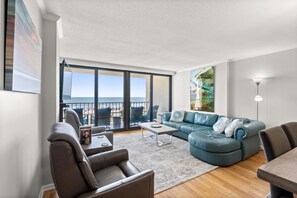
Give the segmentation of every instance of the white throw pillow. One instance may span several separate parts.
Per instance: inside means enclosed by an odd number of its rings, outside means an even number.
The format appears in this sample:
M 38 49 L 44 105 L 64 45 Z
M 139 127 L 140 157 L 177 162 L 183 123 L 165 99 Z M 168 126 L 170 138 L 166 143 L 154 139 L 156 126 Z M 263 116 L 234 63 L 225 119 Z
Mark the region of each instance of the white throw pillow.
M 224 132 L 225 129 L 228 124 L 229 124 L 230 120 L 226 117 L 221 117 L 213 126 L 214 131 L 219 134 L 220 133 Z
M 238 128 L 238 126 L 243 124 L 243 121 L 240 119 L 235 119 L 229 124 L 228 125 L 225 129 L 225 133 L 226 137 L 232 137 L 234 135 L 234 131 L 237 126 Z
M 170 121 L 177 122 L 182 122 L 183 121 L 185 112 L 183 111 L 179 111 L 175 110 L 174 112 L 173 110 L 171 116 Z

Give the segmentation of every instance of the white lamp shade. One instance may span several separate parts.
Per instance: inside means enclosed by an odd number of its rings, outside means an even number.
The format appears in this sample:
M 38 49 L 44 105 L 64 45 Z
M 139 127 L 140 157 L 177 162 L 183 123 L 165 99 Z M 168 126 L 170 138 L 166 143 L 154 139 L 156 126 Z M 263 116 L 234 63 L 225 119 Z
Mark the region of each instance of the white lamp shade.
M 256 95 L 254 100 L 257 102 L 259 102 L 263 100 L 263 99 L 260 95 Z

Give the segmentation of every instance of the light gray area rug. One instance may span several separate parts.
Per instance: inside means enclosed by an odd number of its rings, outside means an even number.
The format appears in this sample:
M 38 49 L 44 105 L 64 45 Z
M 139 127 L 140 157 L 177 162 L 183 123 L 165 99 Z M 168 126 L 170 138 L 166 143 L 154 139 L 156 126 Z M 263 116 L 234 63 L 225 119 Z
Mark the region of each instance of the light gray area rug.
M 139 133 L 125 134 L 116 134 L 114 137 L 114 149 L 119 149 L 124 148 L 129 151 L 129 155 L 130 161 L 142 171 L 149 169 L 154 170 L 155 174 L 155 193 L 160 192 L 175 186 L 217 168 L 217 166 L 214 166 L 201 161 L 189 154 L 188 142 L 174 137 L 172 139 L 173 143 L 171 144 L 160 147 L 157 147 L 155 139 L 150 137 L 142 138 L 140 131 Z M 166 141 L 169 139 L 169 135 L 161 135 L 159 140 Z M 153 134 L 148 132 L 144 132 L 146 136 Z

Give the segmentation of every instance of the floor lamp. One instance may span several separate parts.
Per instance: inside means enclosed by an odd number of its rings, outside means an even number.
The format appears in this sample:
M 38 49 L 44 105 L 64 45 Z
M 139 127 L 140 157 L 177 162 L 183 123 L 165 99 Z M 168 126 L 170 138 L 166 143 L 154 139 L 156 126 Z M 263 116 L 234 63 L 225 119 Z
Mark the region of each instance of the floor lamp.
M 253 80 L 255 81 L 257 88 L 257 93 L 255 94 L 257 94 L 254 99 L 256 101 L 257 105 L 257 119 L 258 121 L 259 113 L 259 101 L 260 103 L 263 99 L 262 96 L 259 95 L 259 88 L 260 82 L 263 80 L 259 78 L 257 78 Z

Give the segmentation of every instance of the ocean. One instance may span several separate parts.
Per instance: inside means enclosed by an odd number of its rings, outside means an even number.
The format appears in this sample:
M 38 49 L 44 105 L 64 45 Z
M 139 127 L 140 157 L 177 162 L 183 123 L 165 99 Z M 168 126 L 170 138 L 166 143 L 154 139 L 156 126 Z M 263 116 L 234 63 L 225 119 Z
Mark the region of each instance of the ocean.
M 94 102 L 94 98 L 92 97 L 73 97 L 69 100 L 63 100 L 64 103 L 92 103 Z M 124 101 L 122 97 L 99 97 L 98 100 L 100 102 L 122 102 Z M 131 97 L 131 102 L 146 102 L 146 98 L 144 97 Z

